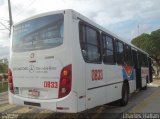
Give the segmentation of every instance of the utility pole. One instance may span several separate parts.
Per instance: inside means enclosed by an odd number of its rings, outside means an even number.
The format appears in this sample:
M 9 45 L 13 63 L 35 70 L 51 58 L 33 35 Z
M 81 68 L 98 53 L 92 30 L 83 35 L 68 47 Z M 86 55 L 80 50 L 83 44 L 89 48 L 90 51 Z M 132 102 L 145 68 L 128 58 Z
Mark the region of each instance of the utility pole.
M 10 0 L 8 0 L 8 5 L 9 15 L 9 19 L 10 31 L 10 36 L 11 34 L 11 28 L 13 24 L 12 18 L 12 14 L 11 7 Z

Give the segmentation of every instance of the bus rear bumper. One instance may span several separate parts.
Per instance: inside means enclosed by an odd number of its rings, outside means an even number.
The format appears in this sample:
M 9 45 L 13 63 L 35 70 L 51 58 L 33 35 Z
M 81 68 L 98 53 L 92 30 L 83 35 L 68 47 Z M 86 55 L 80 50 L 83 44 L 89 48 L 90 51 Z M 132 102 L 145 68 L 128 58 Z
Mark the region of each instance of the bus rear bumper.
M 77 99 L 76 94 L 72 92 L 73 93 L 71 93 L 67 96 L 63 98 L 59 99 L 53 99 L 45 100 L 33 99 L 17 96 L 19 95 L 13 95 L 13 94 L 9 92 L 9 102 L 10 104 L 30 106 L 38 107 L 39 108 L 51 110 L 55 112 L 59 112 L 72 113 L 77 113 Z

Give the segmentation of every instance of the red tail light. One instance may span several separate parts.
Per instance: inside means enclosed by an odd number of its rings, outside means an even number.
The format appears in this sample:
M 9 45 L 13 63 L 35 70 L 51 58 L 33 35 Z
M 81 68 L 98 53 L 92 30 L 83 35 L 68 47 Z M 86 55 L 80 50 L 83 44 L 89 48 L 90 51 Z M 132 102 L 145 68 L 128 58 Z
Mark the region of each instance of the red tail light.
M 61 98 L 64 97 L 69 94 L 71 90 L 72 78 L 72 65 L 71 64 L 67 66 L 62 69 L 60 79 L 59 92 L 59 96 L 57 97 Z
M 14 93 L 13 78 L 11 69 L 8 69 L 8 83 L 9 89 L 11 93 Z

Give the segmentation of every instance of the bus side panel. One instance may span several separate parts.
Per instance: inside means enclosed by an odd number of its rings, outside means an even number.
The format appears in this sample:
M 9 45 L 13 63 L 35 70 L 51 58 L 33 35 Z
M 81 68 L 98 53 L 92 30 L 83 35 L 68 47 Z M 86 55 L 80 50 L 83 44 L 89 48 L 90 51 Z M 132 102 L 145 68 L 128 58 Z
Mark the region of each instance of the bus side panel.
M 62 109 L 59 110 L 57 109 L 57 112 L 65 112 L 70 113 L 68 112 L 73 113 L 77 113 L 77 104 L 76 106 L 77 102 L 77 94 L 73 91 L 69 93 L 71 94 L 68 95 L 68 98 L 65 98 L 61 100 L 63 101 L 59 100 L 57 101 L 56 106 L 58 109 L 58 107 L 62 108 L 61 107 L 65 109 L 61 110 Z
M 85 69 L 85 63 L 83 59 L 83 57 L 81 51 L 79 40 L 79 20 L 73 19 L 71 21 L 73 26 L 72 27 L 72 44 L 71 42 L 72 48 L 72 52 L 73 72 L 72 77 L 73 75 L 73 79 L 75 82 L 73 86 L 73 88 L 77 94 L 77 109 L 78 107 L 77 111 L 80 112 L 86 110 L 86 91 L 85 72 L 86 74 Z
M 135 69 L 133 69 L 133 80 L 128 80 L 129 84 L 129 93 L 133 93 L 136 89 L 136 76 Z
M 106 86 L 107 95 L 106 96 L 107 101 L 105 102 L 108 103 L 119 99 L 123 96 L 121 95 L 123 80 L 122 72 L 122 68 L 121 66 L 113 65 L 104 65 L 105 69 L 104 77 L 106 81 L 108 86 Z
M 124 83 L 118 83 L 116 84 L 110 85 L 106 87 L 107 95 L 106 97 L 107 101 L 106 103 L 109 103 L 115 101 L 119 99 L 121 99 L 122 95 L 121 91 L 122 93 L 122 84 Z
M 98 69 L 100 71 L 101 69 L 103 73 L 102 75 L 106 74 L 105 73 L 103 67 L 103 65 L 102 64 L 98 64 L 86 63 L 86 78 L 85 76 L 86 80 L 86 103 L 87 109 L 89 109 L 99 105 L 105 104 L 106 102 L 106 86 L 103 86 L 106 84 L 106 80 L 104 78 L 100 79 L 96 76 L 98 75 L 97 73 Z
M 129 80 L 129 90 L 130 92 L 128 93 L 133 93 L 136 89 L 136 84 L 135 80 Z
M 147 79 L 149 75 L 149 68 L 147 67 L 141 67 L 141 77 L 142 83 L 142 87 L 145 87 L 147 83 Z
M 87 97 L 86 101 L 87 105 L 86 104 L 87 108 L 88 109 L 93 108 L 93 107 L 105 104 L 106 102 L 106 87 L 102 87 L 100 88 L 89 90 L 87 90 L 87 95 L 86 93 Z
M 121 66 L 117 66 L 100 64 L 86 64 L 86 86 L 87 94 L 86 92 L 87 97 L 86 101 L 87 107 L 88 109 L 97 106 L 105 104 L 116 100 L 120 99 L 122 95 L 121 96 L 122 85 L 123 83 L 122 68 Z M 92 77 L 92 71 L 95 70 L 100 70 L 102 69 L 103 78 L 100 80 L 93 80 Z

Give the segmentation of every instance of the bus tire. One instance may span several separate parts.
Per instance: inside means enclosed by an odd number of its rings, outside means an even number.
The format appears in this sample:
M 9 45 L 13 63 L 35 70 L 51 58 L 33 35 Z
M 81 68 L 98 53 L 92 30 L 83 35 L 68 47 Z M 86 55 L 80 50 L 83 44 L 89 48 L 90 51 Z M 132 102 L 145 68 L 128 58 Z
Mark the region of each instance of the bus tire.
M 122 98 L 120 100 L 120 105 L 123 106 L 124 106 L 128 104 L 129 96 L 129 88 L 127 83 L 124 83 L 122 87 Z
M 142 88 L 142 90 L 146 90 L 147 88 L 147 86 L 146 86 Z

